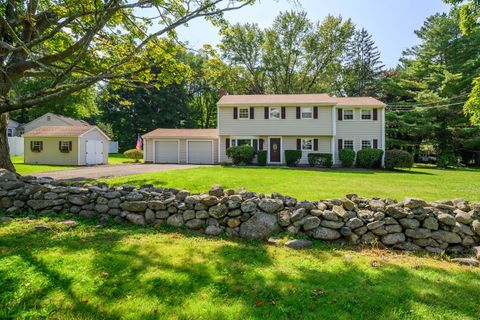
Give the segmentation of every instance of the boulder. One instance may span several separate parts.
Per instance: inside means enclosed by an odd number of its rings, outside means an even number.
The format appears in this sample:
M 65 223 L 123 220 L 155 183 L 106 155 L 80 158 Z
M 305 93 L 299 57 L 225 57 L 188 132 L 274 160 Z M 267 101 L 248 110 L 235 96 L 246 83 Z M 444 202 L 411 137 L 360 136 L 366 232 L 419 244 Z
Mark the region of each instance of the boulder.
M 146 210 L 147 208 L 147 202 L 145 201 L 124 201 L 120 206 L 122 209 L 127 211 L 134 212 L 142 212 Z
M 285 247 L 286 246 L 293 249 L 302 249 L 307 248 L 312 246 L 313 242 L 309 240 L 299 239 L 293 239 L 295 240 L 290 240 L 285 243 Z
M 213 236 L 217 236 L 221 234 L 223 230 L 221 227 L 212 225 L 209 225 L 205 230 L 205 234 Z
M 433 231 L 431 237 L 436 240 L 448 243 L 460 243 L 463 241 L 462 240 L 459 235 L 453 232 L 446 231 L 442 230 L 437 230 L 439 231 Z
M 306 217 L 304 222 L 303 225 L 303 229 L 306 231 L 311 230 L 316 228 L 320 225 L 321 221 L 318 217 L 312 216 L 308 216 L 310 217 Z
M 338 239 L 342 236 L 341 235 L 338 231 L 323 227 L 319 227 L 311 231 L 309 231 L 309 233 L 312 237 L 316 239 L 327 240 L 333 240 Z
M 473 248 L 472 251 L 476 258 L 479 259 L 480 259 L 480 246 L 477 246 Z
M 384 211 L 385 209 L 385 202 L 382 200 L 371 200 L 370 199 L 369 204 L 371 210 L 376 212 L 379 211 Z
M 440 213 L 439 215 L 438 213 L 437 219 L 442 223 L 446 225 L 453 226 L 455 226 L 456 221 L 455 219 L 452 215 L 445 213 Z
M 478 266 L 480 265 L 480 261 L 474 258 L 454 258 L 450 261 L 460 264 L 470 266 Z
M 209 215 L 214 218 L 218 219 L 222 218 L 227 215 L 228 211 L 228 209 L 227 205 L 223 204 L 217 204 L 215 205 L 210 207 L 209 210 Z
M 372 230 L 376 229 L 383 226 L 386 223 L 383 221 L 374 221 L 367 224 L 367 229 Z
M 404 207 L 411 209 L 426 207 L 427 205 L 427 204 L 424 200 L 420 199 L 412 198 L 405 198 L 403 202 Z
M 406 238 L 404 234 L 399 232 L 400 233 L 394 233 L 388 234 L 382 237 L 381 240 L 383 244 L 390 246 L 403 242 L 407 239 Z
M 361 219 L 354 217 L 347 221 L 345 225 L 350 228 L 353 229 L 359 228 L 360 227 L 364 225 L 363 221 Z
M 431 233 L 430 229 L 424 228 L 417 228 L 415 229 L 406 229 L 405 232 L 406 236 L 410 238 L 419 239 L 427 238 L 431 237 Z
M 480 236 L 480 220 L 474 220 L 471 225 L 473 230 L 476 234 Z
M 201 195 L 200 198 L 200 203 L 207 207 L 209 207 L 218 204 L 219 200 L 216 196 L 210 195 Z
M 240 219 L 236 218 L 231 218 L 227 220 L 227 224 L 230 228 L 234 228 L 238 227 L 241 223 Z
M 283 209 L 284 207 L 283 201 L 279 199 L 262 199 L 258 204 L 259 208 L 263 211 L 267 213 L 274 213 Z
M 419 227 L 420 226 L 420 222 L 418 220 L 410 218 L 402 218 L 404 219 L 400 219 L 399 222 L 404 228 L 409 229 L 415 229 Z
M 344 226 L 344 223 L 341 221 L 334 221 L 324 220 L 320 222 L 323 227 L 334 229 L 339 229 Z
M 338 205 L 334 205 L 332 209 L 333 212 L 338 216 L 343 219 L 347 217 L 347 212 L 343 207 L 343 206 Z
M 198 230 L 203 228 L 205 224 L 204 220 L 198 219 L 192 219 L 188 221 L 185 224 L 187 228 L 195 230 Z
M 257 208 L 257 205 L 255 201 L 253 200 L 246 200 L 248 201 L 244 201 L 241 205 L 241 211 L 244 212 L 255 212 Z
M 401 225 L 397 224 L 393 224 L 391 225 L 387 225 L 384 227 L 386 232 L 389 233 L 398 233 L 402 232 L 403 229 Z
M 290 225 L 291 224 L 290 211 L 288 210 L 283 210 L 278 213 L 278 224 L 283 227 L 286 227 Z
M 55 200 L 28 200 L 26 204 L 34 210 L 40 210 L 55 206 Z
M 150 209 L 146 209 L 145 213 L 145 217 L 146 223 L 153 224 L 155 222 L 156 216 L 155 212 L 154 211 Z
M 342 203 L 344 208 L 348 211 L 350 211 L 354 210 L 355 207 L 355 203 L 352 201 L 348 199 L 342 199 Z
M 161 210 L 166 210 L 167 206 L 166 205 L 163 201 L 157 200 L 149 200 L 147 204 L 149 209 L 156 211 Z
M 473 211 L 471 212 L 466 212 L 459 209 L 456 209 L 454 212 L 455 216 L 455 220 L 460 223 L 465 224 L 470 224 L 473 220 Z
M 240 236 L 244 238 L 264 238 L 270 233 L 279 231 L 280 227 L 277 222 L 277 217 L 274 215 L 268 214 L 261 212 L 256 212 L 250 219 L 243 223 L 240 227 Z
M 176 227 L 180 227 L 184 224 L 183 215 L 179 214 L 175 214 L 173 215 L 172 215 L 166 220 L 167 224 Z
M 303 208 L 298 208 L 300 209 L 296 209 L 291 215 L 291 221 L 294 222 L 301 220 L 306 214 L 306 210 Z
M 423 227 L 432 230 L 438 230 L 439 224 L 437 219 L 433 217 L 427 217 L 423 222 Z
M 77 195 L 71 195 L 67 198 L 70 203 L 81 206 L 89 203 L 90 201 L 90 200 L 87 196 Z
M 128 215 L 127 213 L 126 219 L 131 222 L 137 225 L 144 225 L 146 224 L 144 216 L 139 214 L 129 213 Z
M 387 215 L 396 219 L 400 219 L 406 217 L 407 215 L 404 208 L 399 204 L 391 204 L 386 207 L 386 211 L 385 211 Z
M 221 197 L 223 197 L 224 193 L 224 191 L 223 187 L 217 184 L 215 185 L 213 185 L 209 192 L 208 192 L 210 196 Z

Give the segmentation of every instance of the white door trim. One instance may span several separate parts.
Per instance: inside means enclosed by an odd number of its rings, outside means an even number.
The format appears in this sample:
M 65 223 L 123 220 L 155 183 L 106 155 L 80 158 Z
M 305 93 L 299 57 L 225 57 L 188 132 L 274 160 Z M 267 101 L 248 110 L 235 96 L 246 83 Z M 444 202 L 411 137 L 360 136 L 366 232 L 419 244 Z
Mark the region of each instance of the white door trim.
M 157 140 L 159 142 L 165 141 L 163 142 L 169 142 L 176 141 L 177 143 L 177 163 L 180 163 L 180 139 L 153 139 L 153 163 L 157 163 L 156 160 L 156 144 Z
M 280 164 L 284 163 L 284 154 L 283 156 L 284 151 L 283 144 L 283 140 L 282 136 L 268 136 L 267 139 L 267 163 L 270 164 Z M 271 162 L 270 159 L 270 139 L 273 138 L 279 138 L 280 140 L 280 162 Z
M 190 163 L 189 158 L 189 152 L 188 154 L 189 146 L 189 142 L 211 142 L 212 151 L 211 155 L 212 163 L 210 164 L 214 164 L 214 140 L 212 139 L 187 139 L 186 142 L 186 163 L 188 164 Z

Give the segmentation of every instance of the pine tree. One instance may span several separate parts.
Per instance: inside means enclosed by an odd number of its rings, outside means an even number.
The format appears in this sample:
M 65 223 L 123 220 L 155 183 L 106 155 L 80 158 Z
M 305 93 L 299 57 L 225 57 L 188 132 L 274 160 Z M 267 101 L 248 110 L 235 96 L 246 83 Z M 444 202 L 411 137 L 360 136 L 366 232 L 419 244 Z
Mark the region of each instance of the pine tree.
M 379 96 L 381 93 L 381 82 L 384 66 L 380 58 L 380 53 L 371 36 L 363 27 L 361 30 L 357 30 L 349 43 L 347 48 L 345 69 L 344 70 L 344 93 L 348 96 Z

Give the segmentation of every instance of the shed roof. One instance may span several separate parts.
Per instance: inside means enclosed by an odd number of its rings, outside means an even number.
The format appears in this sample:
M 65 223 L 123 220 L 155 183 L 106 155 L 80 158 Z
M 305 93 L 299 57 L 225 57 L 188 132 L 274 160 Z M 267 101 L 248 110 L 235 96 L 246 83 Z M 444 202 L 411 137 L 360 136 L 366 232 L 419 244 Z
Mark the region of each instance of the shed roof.
M 147 133 L 142 136 L 144 138 L 202 138 L 207 138 L 218 139 L 217 129 L 175 129 L 163 128 L 159 128 Z
M 34 129 L 24 134 L 24 137 L 78 137 L 87 132 L 93 128 L 96 128 L 93 126 L 88 126 L 82 125 L 80 126 L 42 126 Z

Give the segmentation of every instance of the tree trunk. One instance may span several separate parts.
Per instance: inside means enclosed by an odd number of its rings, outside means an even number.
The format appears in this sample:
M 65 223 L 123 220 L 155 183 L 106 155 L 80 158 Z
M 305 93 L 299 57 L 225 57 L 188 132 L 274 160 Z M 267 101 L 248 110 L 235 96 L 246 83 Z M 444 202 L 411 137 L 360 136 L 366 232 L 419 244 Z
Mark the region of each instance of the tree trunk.
M 8 120 L 8 113 L 2 113 L 0 116 L 0 167 L 8 170 L 12 172 L 16 172 L 13 164 L 11 160 L 10 155 L 8 140 L 7 134 Z

